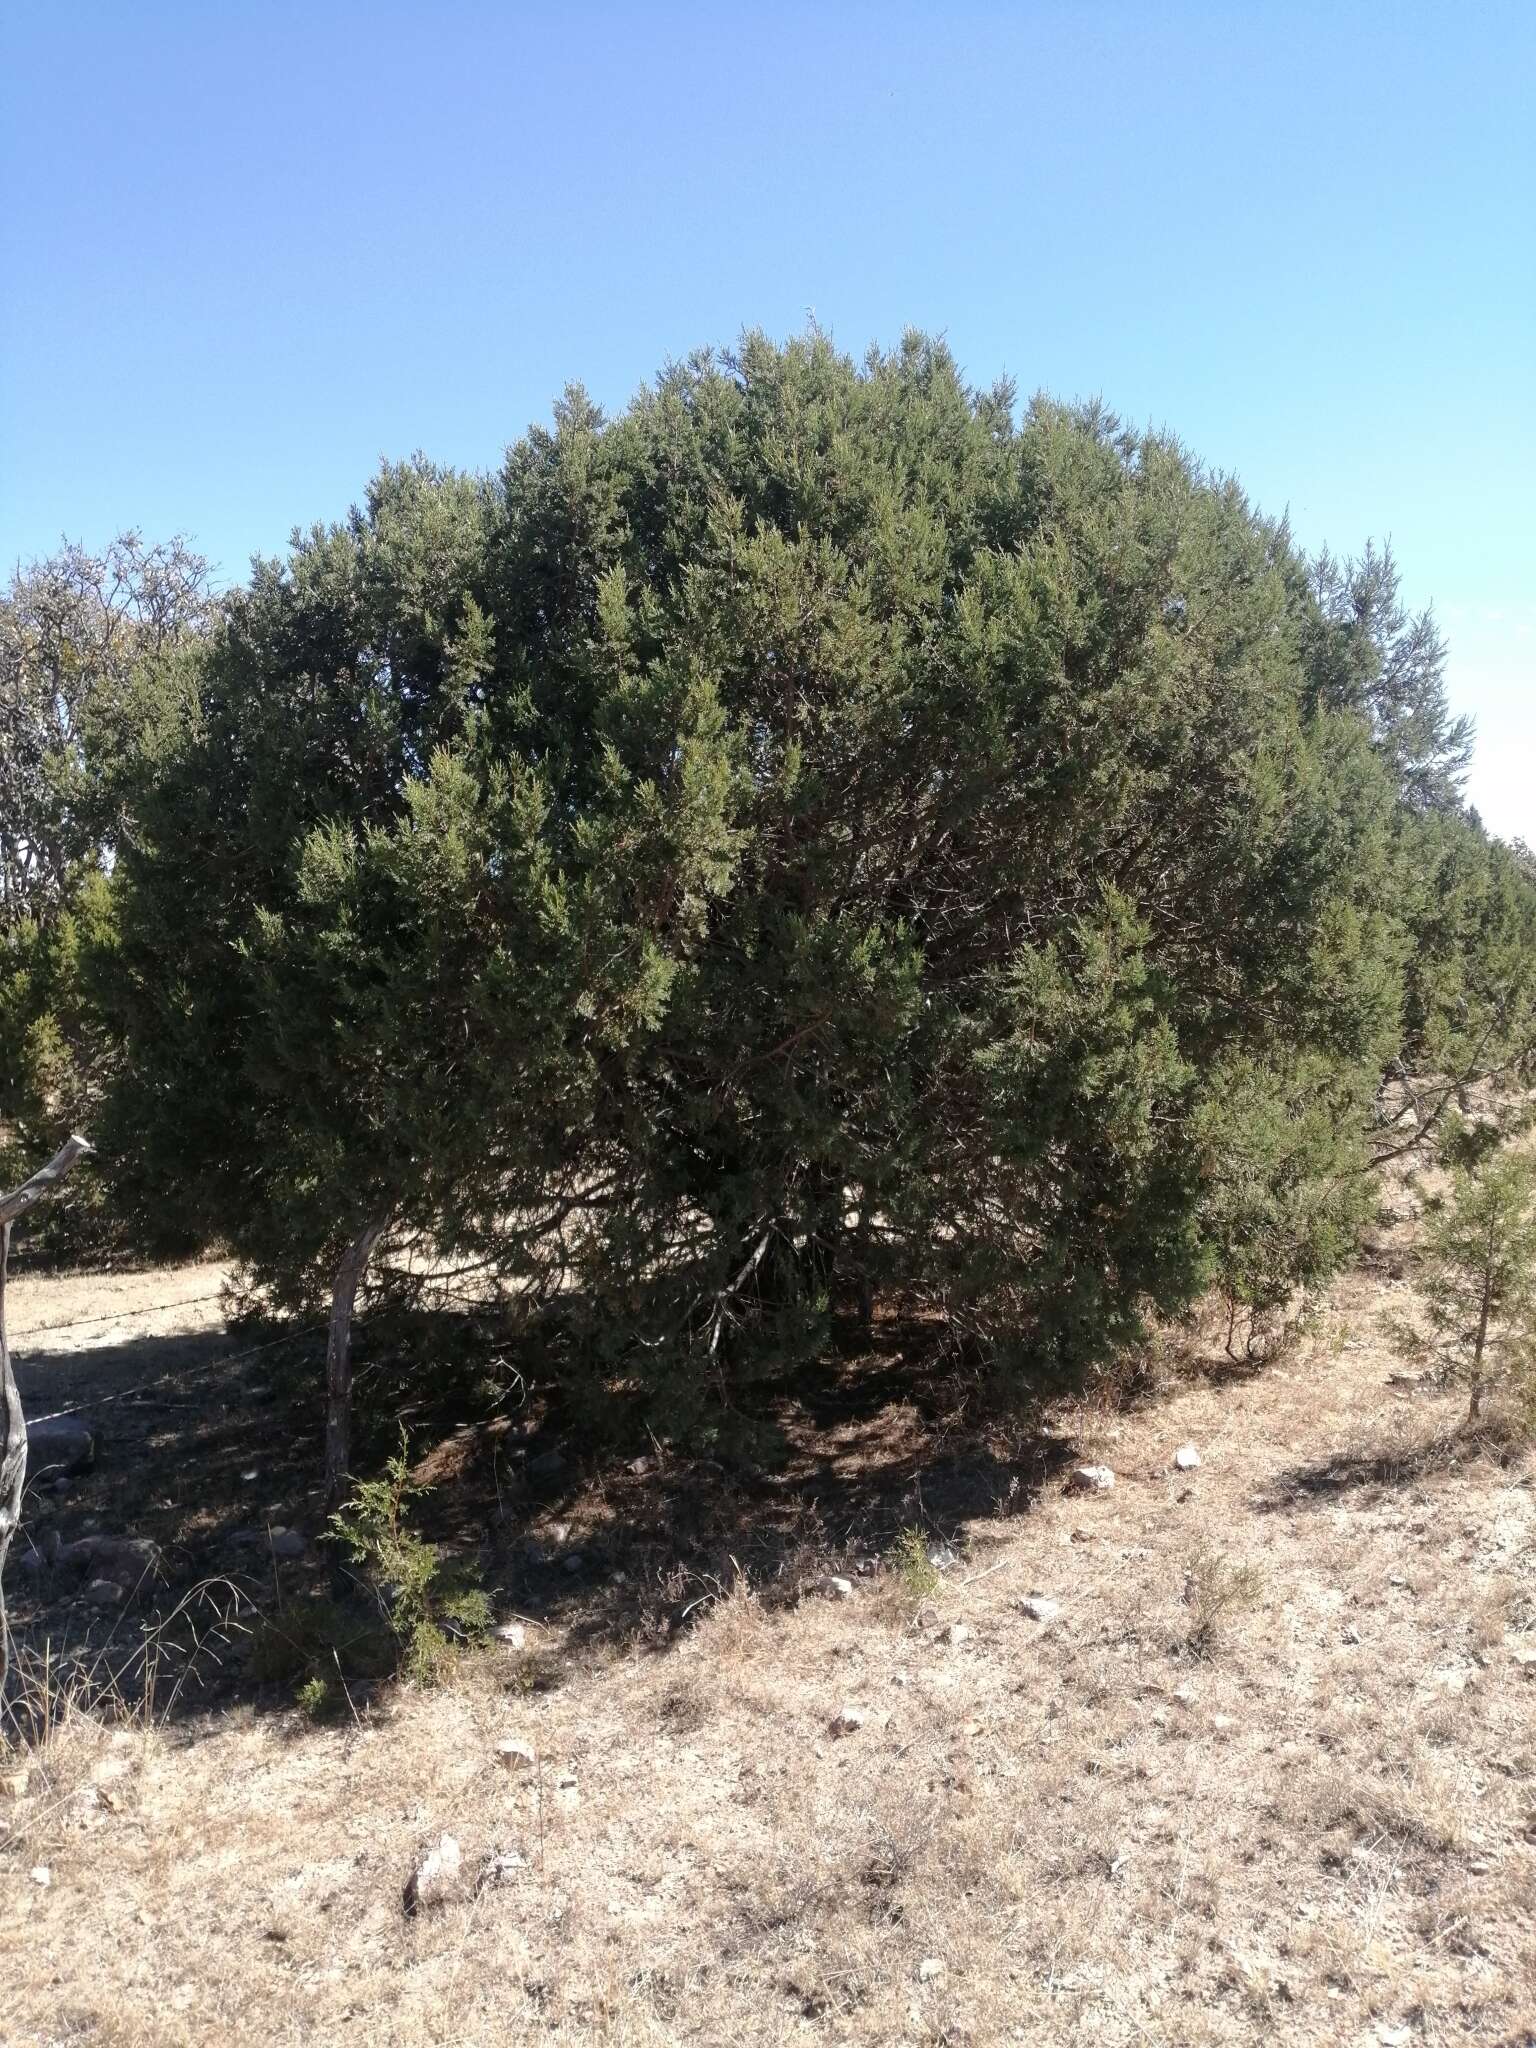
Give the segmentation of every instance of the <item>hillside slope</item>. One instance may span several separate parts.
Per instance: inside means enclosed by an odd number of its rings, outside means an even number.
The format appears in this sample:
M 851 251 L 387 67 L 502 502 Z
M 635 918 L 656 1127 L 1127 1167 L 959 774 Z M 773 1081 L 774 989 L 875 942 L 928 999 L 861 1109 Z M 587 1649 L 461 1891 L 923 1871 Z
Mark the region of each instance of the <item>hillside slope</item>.
M 1051 1483 L 1025 1511 L 977 1520 L 926 1598 L 883 1565 L 839 1599 L 816 1589 L 776 1606 L 741 1584 L 707 1584 L 670 1647 L 583 1648 L 575 1620 L 528 1625 L 526 1646 L 472 1659 L 454 1688 L 431 1696 L 404 1689 L 337 1728 L 247 1709 L 145 1732 L 76 1719 L 58 1731 L 5 1811 L 0 2037 L 10 2044 L 587 2043 L 1528 2043 L 1536 2041 L 1536 1501 L 1526 1455 L 1454 1436 L 1458 1401 L 1396 1380 L 1389 1325 L 1404 1292 L 1384 1263 L 1344 1279 L 1289 1351 L 1256 1372 L 1203 1373 L 1129 1414 L 1083 1417 L 1076 1452 L 1114 1466 L 1114 1490 L 1085 1498 Z M 444 1901 L 406 1916 L 401 1890 L 424 1852 L 446 1832 L 461 1846 L 462 1873 Z M 526 1742 L 536 1761 L 508 1770 L 495 1752 L 505 1737 Z M 1045 1622 L 1020 1609 L 1032 1593 L 1060 1604 Z M 1198 1470 L 1172 1469 L 1183 1444 L 1199 1447 Z

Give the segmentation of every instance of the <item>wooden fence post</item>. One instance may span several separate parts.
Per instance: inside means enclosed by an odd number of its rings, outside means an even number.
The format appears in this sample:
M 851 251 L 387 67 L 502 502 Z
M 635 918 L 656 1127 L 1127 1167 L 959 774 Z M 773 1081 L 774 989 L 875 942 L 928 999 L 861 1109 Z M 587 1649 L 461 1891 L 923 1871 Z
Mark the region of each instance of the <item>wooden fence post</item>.
M 6 1332 L 5 1297 L 11 1224 L 58 1185 L 74 1165 L 94 1150 L 85 1139 L 73 1134 L 50 1162 L 12 1193 L 0 1193 L 0 1396 L 4 1409 L 4 1444 L 0 1456 L 0 1697 L 9 1674 L 10 1638 L 3 1583 L 4 1565 L 19 1520 L 26 1473 L 28 1446 L 26 1422 L 12 1366 Z

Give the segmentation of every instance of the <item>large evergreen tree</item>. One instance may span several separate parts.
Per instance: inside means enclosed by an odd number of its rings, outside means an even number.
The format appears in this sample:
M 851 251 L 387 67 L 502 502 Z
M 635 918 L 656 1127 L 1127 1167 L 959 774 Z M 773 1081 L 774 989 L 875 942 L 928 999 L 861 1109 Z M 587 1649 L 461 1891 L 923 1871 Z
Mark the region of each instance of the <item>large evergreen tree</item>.
M 1373 1098 L 1390 1065 L 1484 1071 L 1528 1047 L 1535 892 L 1457 805 L 1466 736 L 1446 711 L 1433 627 L 1401 617 L 1390 563 L 1316 564 L 1167 437 L 1130 433 L 1108 414 L 968 389 L 944 348 L 918 337 L 856 366 L 817 334 L 677 364 L 612 422 L 574 390 L 487 482 L 413 465 L 384 471 L 349 524 L 299 537 L 287 562 L 262 564 L 210 640 L 170 667 L 123 850 L 118 988 L 131 1059 L 117 1147 L 160 1209 L 224 1231 L 283 1299 L 313 1298 L 376 1227 L 421 1229 L 566 1297 L 574 1360 L 643 1389 L 672 1427 L 713 1424 L 752 1377 L 781 1375 L 825 1341 L 831 1310 L 895 1294 L 935 1312 L 955 1340 L 1031 1376 L 1081 1373 L 1217 1279 L 1235 1304 L 1262 1310 L 1342 1256 L 1364 1209 Z

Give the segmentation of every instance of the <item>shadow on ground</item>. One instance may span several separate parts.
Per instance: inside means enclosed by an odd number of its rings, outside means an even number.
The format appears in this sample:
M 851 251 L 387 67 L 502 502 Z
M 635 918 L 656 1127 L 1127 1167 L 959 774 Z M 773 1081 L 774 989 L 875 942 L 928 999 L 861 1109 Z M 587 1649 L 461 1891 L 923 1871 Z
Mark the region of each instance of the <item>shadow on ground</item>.
M 554 1398 L 500 1397 L 485 1377 L 447 1375 L 429 1409 L 412 1402 L 414 1473 L 432 1488 L 420 1504 L 421 1531 L 452 1557 L 478 1565 L 498 1613 L 558 1631 L 566 1660 L 637 1643 L 664 1652 L 704 1594 L 745 1576 L 766 1600 L 793 1600 L 819 1574 L 870 1570 L 905 1529 L 919 1529 L 936 1550 L 962 1553 L 965 1523 L 1023 1511 L 1072 1455 L 1069 1441 L 977 1412 L 921 1326 L 890 1323 L 853 1354 L 832 1352 L 764 1407 L 783 1452 L 771 1470 L 585 1439 Z M 255 1681 L 249 1647 L 265 1616 L 335 1597 L 343 1575 L 320 1510 L 322 1344 L 309 1334 L 246 1343 L 222 1334 L 141 1338 L 84 1353 L 29 1353 L 20 1364 L 29 1415 L 75 1406 L 100 1432 L 96 1468 L 57 1487 L 32 1487 L 7 1580 L 21 1671 L 50 1666 L 131 1704 L 153 1676 L 159 1712 L 176 1717 L 235 1699 L 289 1707 L 294 1689 Z M 95 1534 L 151 1544 L 157 1559 L 115 1611 L 93 1607 L 83 1571 L 49 1563 Z M 362 1465 L 377 1466 L 398 1435 L 397 1379 L 364 1339 L 360 1383 L 374 1392 L 360 1431 Z M 452 1419 L 461 1397 L 474 1419 Z
M 1283 1470 L 1257 1505 L 1261 1511 L 1274 1512 L 1312 1505 L 1331 1505 L 1358 1493 L 1388 1491 L 1450 1474 L 1486 1458 L 1503 1465 L 1520 1453 L 1520 1436 L 1497 1422 L 1483 1427 L 1464 1425 L 1449 1430 L 1438 1429 L 1415 1440 L 1394 1440 L 1372 1450 L 1335 1456 Z

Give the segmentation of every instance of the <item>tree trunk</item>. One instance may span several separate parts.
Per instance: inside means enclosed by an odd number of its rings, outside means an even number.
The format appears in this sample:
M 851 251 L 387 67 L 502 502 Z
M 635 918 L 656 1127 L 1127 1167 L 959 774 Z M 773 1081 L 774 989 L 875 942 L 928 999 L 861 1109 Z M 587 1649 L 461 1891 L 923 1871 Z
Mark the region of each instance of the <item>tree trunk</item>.
M 9 1672 L 9 1632 L 3 1592 L 3 1571 L 9 1548 L 20 1518 L 28 1455 L 27 1427 L 7 1341 L 5 1310 L 6 1283 L 12 1222 L 52 1189 L 92 1147 L 81 1137 L 72 1135 L 51 1161 L 20 1188 L 8 1194 L 0 1194 L 0 1398 L 4 1411 L 4 1438 L 0 1456 L 0 1696 Z
M 387 1225 L 387 1219 L 369 1223 L 347 1249 L 337 1267 L 333 1284 L 327 1355 L 327 1399 L 325 1449 L 325 1497 L 327 1512 L 335 1512 L 343 1503 L 350 1475 L 351 1451 L 351 1326 L 357 1291 L 375 1245 Z
M 1491 1271 L 1485 1274 L 1480 1318 L 1475 1344 L 1472 1368 L 1468 1421 L 1474 1423 L 1480 1418 L 1483 1389 L 1483 1362 L 1490 1314 L 1493 1281 Z

